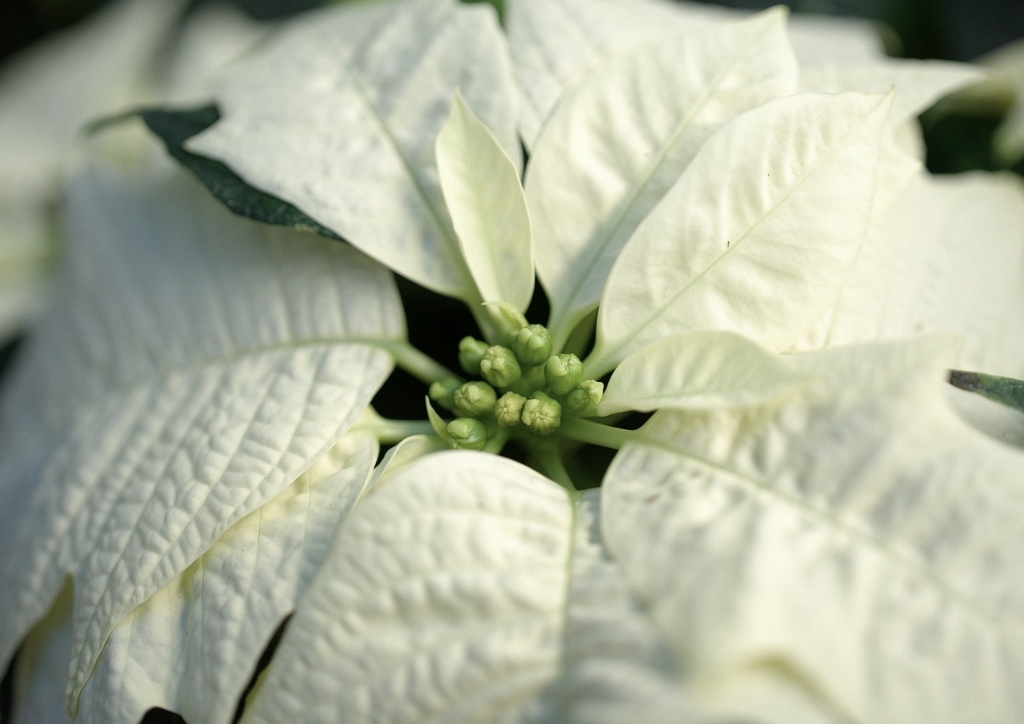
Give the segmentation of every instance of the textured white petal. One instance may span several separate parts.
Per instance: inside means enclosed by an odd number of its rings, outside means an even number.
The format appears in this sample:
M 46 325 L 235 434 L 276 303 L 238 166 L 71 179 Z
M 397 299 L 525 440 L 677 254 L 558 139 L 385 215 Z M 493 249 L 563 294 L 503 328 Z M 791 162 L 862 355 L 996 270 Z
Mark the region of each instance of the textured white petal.
M 521 157 L 515 126 L 518 105 L 507 48 L 491 7 L 464 5 L 453 0 L 393 0 L 381 3 L 352 3 L 304 15 L 224 78 L 216 97 L 224 118 L 188 143 L 190 150 L 222 160 L 249 183 L 291 203 L 362 250 L 407 277 L 431 289 L 470 301 L 480 300 L 464 262 L 443 200 L 434 159 L 435 138 L 446 119 L 456 86 L 513 160 Z
M 101 724 L 135 724 L 150 707 L 158 706 L 177 713 L 190 723 L 230 724 L 237 703 L 265 646 L 285 616 L 291 612 L 315 575 L 331 543 L 336 527 L 344 520 L 362 490 L 377 453 L 376 441 L 362 432 L 347 436 L 284 492 L 231 527 L 201 559 L 122 620 L 114 630 L 83 694 L 79 721 Z
M 279 496 L 233 525 L 197 562 L 128 615 L 114 628 L 83 695 L 77 721 L 136 724 L 152 706 L 174 711 L 193 723 L 232 721 L 237 702 L 267 642 L 309 584 L 330 544 L 336 526 L 344 519 L 362 489 L 376 453 L 376 441 L 363 433 L 349 434 Z M 26 641 L 18 656 L 16 709 L 25 723 L 69 721 L 61 694 L 67 674 L 71 645 L 71 597 L 69 588 Z
M 795 371 L 770 353 L 744 338 L 728 332 L 706 331 L 691 331 L 660 339 L 638 350 L 618 365 L 609 381 L 598 411 L 602 416 L 630 410 L 651 411 L 659 409 L 705 409 L 750 406 L 790 394 L 807 383 L 809 378 Z
M 686 672 L 665 638 L 653 622 L 645 602 L 633 595 L 620 566 L 609 554 L 601 536 L 600 491 L 592 490 L 582 494 L 577 504 L 571 568 L 572 575 L 565 612 L 564 645 L 559 676 L 544 693 L 527 720 L 533 722 L 593 724 L 615 724 L 632 721 L 648 724 L 668 724 L 681 721 L 696 724 L 715 720 L 697 705 L 685 682 Z
M 521 711 L 553 677 L 558 668 L 574 506 L 564 490 L 521 465 L 492 455 L 453 450 L 429 456 L 401 470 L 360 504 L 340 531 L 324 567 L 292 621 L 246 715 L 247 722 L 479 721 L 508 721 Z
M 505 0 L 506 24 L 518 81 L 523 95 L 520 129 L 528 148 L 532 148 L 543 124 L 563 93 L 585 77 L 589 71 L 615 55 L 679 32 L 712 28 L 746 17 L 750 12 L 696 2 L 652 0 Z M 794 13 L 789 18 L 789 35 L 801 65 L 809 68 L 821 63 L 859 63 L 876 61 L 885 55 L 878 26 L 868 21 Z
M 691 329 L 715 329 L 739 332 L 775 352 L 792 345 L 831 304 L 859 251 L 872 205 L 880 137 L 890 97 L 855 94 L 834 95 L 801 94 L 773 101 L 738 117 L 707 142 L 682 177 L 638 228 L 613 267 L 599 309 L 596 346 L 588 362 L 590 375 L 603 374 L 635 350 L 659 338 Z
M 242 720 L 248 723 L 288 721 L 321 722 L 403 721 L 609 723 L 633 720 L 650 724 L 713 721 L 691 698 L 676 658 L 600 540 L 599 492 L 584 493 L 577 499 L 525 467 L 499 457 L 462 451 L 440 453 L 398 470 L 360 504 L 337 537 L 331 556 L 293 619 Z
M 439 175 L 445 199 L 464 258 L 484 302 L 507 302 L 520 311 L 525 311 L 532 297 L 534 285 L 534 271 L 530 220 L 517 168 L 488 129 L 466 104 L 460 93 L 456 93 L 450 116 L 437 137 L 436 150 Z
M 690 688 L 684 659 L 680 657 L 601 540 L 598 490 L 585 493 L 575 502 L 551 482 L 508 460 L 471 453 L 442 453 L 400 470 L 361 504 L 335 542 L 334 552 L 291 623 L 243 721 L 308 721 L 508 721 L 593 724 L 640 720 L 648 724 L 725 721 L 737 711 L 754 711 Z M 802 691 L 787 693 L 785 680 L 745 671 L 729 680 L 730 690 L 758 696 L 757 702 L 801 712 L 809 722 L 816 706 Z
M 791 93 L 796 83 L 797 65 L 785 34 L 785 12 L 776 9 L 744 21 L 672 36 L 618 57 L 594 70 L 582 83 L 564 96 L 533 149 L 525 186 L 533 222 L 538 273 L 552 304 L 551 328 L 558 348 L 578 321 L 597 305 L 611 266 L 638 225 L 662 199 L 710 136 L 736 115 L 776 97 Z
M 737 668 L 769 664 L 791 673 L 791 680 L 850 720 L 877 722 L 1011 722 L 1024 717 L 1024 695 L 1018 683 L 1024 675 L 1024 523 L 1024 455 L 977 435 L 951 412 L 943 397 L 945 354 L 932 343 L 838 349 L 791 361 L 822 378 L 800 404 L 784 404 L 745 412 L 659 413 L 641 430 L 650 442 L 626 448 L 614 461 L 603 487 L 604 532 L 611 554 L 621 562 L 635 594 L 650 604 L 652 616 L 696 678 L 712 681 Z
M 61 298 L 23 353 L 1 408 L 0 586 L 7 591 L 0 620 L 0 658 L 6 660 L 31 623 L 44 613 L 67 572 L 75 577 L 75 643 L 70 694 L 77 695 L 111 629 L 130 611 L 187 568 L 231 525 L 272 498 L 332 446 L 360 413 L 392 367 L 389 355 L 373 346 L 404 335 L 400 305 L 391 278 L 383 268 L 343 245 L 296 233 L 270 229 L 231 216 L 188 179 L 122 178 L 93 172 L 72 186 L 66 225 L 71 239 Z
M 719 23 L 720 14 L 708 6 L 696 6 L 696 11 L 682 14 L 676 3 L 659 0 L 506 0 L 506 24 L 517 78 L 522 96 L 520 131 L 528 148 L 532 147 L 545 120 L 565 90 L 581 79 L 589 70 L 617 53 L 669 34 Z

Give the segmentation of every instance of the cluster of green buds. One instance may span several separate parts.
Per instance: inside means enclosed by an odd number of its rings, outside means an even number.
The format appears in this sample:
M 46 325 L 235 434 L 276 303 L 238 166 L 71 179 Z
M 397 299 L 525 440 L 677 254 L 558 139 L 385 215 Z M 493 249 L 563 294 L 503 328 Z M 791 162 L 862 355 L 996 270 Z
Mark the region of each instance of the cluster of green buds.
M 529 324 L 509 334 L 504 345 L 492 345 L 472 337 L 464 337 L 459 344 L 459 363 L 468 376 L 478 378 L 468 381 L 452 378 L 433 383 L 428 391 L 431 401 L 458 416 L 446 424 L 445 435 L 452 447 L 481 450 L 502 430 L 519 430 L 538 435 L 547 435 L 558 429 L 564 415 L 583 416 L 594 415 L 603 395 L 603 384 L 595 379 L 584 379 L 584 367 L 579 358 L 573 353 L 552 354 L 552 336 L 543 325 Z

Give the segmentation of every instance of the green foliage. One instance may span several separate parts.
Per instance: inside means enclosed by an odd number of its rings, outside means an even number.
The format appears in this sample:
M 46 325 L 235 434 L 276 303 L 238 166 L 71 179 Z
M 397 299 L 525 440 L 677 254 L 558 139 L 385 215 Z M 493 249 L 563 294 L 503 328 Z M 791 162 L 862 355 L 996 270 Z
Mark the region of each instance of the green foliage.
M 949 379 L 951 384 L 961 389 L 979 394 L 984 397 L 1021 412 L 1024 412 L 1024 381 L 1020 380 L 975 372 L 952 370 Z

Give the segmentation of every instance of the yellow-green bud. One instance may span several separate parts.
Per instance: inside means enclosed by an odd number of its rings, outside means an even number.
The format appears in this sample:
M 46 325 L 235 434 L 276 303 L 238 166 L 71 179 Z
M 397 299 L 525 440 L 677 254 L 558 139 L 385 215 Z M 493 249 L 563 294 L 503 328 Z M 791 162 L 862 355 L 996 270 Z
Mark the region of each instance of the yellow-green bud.
M 464 383 L 453 392 L 453 410 L 458 414 L 465 417 L 477 417 L 491 413 L 495 404 L 497 397 L 493 387 L 485 382 L 479 381 Z
M 483 356 L 488 348 L 488 344 L 467 335 L 460 341 L 458 358 L 460 364 L 465 371 L 472 375 L 476 375 L 480 374 L 480 363 Z
M 527 402 L 527 398 L 522 395 L 512 392 L 508 392 L 498 399 L 494 407 L 494 412 L 498 425 L 502 427 L 513 427 L 521 423 L 521 417 L 524 407 Z
M 483 449 L 487 441 L 487 430 L 485 424 L 473 418 L 457 418 L 449 422 L 446 429 L 451 439 L 450 445 L 454 449 L 460 449 L 479 450 Z
M 453 393 L 462 383 L 457 378 L 449 377 L 431 384 L 428 391 L 430 399 L 434 401 L 443 407 L 450 410 L 453 406 Z
M 560 426 L 561 416 L 561 407 L 559 403 L 543 392 L 535 392 L 525 404 L 521 416 L 521 422 L 537 434 L 547 434 L 554 431 Z
M 567 353 L 550 357 L 545 364 L 545 378 L 548 386 L 556 395 L 564 395 L 568 393 L 583 381 L 584 368 L 582 363 L 575 354 Z
M 596 380 L 584 380 L 566 396 L 566 407 L 575 414 L 580 414 L 594 411 L 603 397 L 604 384 Z
M 512 349 L 519 361 L 525 365 L 538 365 L 543 363 L 551 356 L 552 348 L 552 338 L 550 333 L 543 325 L 532 324 L 518 330 L 514 338 Z
M 491 346 L 487 350 L 480 361 L 480 371 L 483 378 L 496 387 L 508 387 L 520 379 L 522 372 L 518 361 L 511 350 L 502 346 Z

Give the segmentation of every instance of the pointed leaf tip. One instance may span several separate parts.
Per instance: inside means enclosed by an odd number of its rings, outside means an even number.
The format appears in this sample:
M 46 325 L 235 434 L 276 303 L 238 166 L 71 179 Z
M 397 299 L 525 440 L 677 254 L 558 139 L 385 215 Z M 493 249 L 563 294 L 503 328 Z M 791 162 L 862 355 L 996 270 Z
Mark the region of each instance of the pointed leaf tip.
M 507 302 L 520 311 L 525 311 L 533 294 L 534 276 L 530 219 L 517 168 L 491 132 L 466 103 L 460 91 L 456 90 L 449 117 L 438 135 L 435 147 L 441 186 L 463 257 L 484 302 Z

